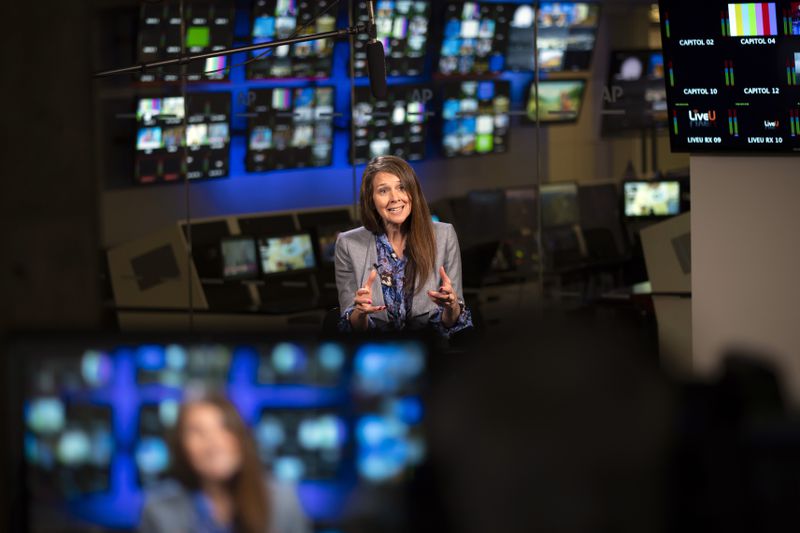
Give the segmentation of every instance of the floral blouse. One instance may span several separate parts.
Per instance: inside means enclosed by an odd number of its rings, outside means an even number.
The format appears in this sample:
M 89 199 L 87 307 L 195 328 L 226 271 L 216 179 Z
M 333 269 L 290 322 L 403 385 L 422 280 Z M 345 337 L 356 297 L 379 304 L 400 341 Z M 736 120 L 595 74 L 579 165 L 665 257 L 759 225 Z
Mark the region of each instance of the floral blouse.
M 405 279 L 405 268 L 407 261 L 407 257 L 398 258 L 384 233 L 376 237 L 377 261 L 375 267 L 381 282 L 381 287 L 388 318 L 388 322 L 379 326 L 373 321 L 372 317 L 368 317 L 369 329 L 379 328 L 385 331 L 403 331 L 406 327 L 406 320 L 411 314 L 411 309 L 413 298 L 413 285 L 406 288 Z M 429 319 L 430 324 L 441 336 L 448 337 L 457 332 L 473 326 L 470 310 L 465 307 L 456 321 L 449 329 L 442 324 L 442 316 L 443 308 L 440 306 Z M 338 326 L 339 330 L 345 332 L 353 331 L 349 318 L 356 306 L 350 305 L 341 315 Z

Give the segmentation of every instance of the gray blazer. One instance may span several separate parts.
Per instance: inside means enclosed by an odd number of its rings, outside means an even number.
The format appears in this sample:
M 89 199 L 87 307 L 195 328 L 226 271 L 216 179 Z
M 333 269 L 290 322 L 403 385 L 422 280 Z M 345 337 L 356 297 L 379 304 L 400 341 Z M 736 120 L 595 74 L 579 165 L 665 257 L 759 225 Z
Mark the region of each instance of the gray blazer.
M 352 305 L 357 290 L 363 286 L 377 261 L 376 236 L 362 226 L 339 234 L 336 244 L 335 259 L 336 281 L 341 312 Z M 433 222 L 436 247 L 436 269 L 428 279 L 424 287 L 413 296 L 409 329 L 417 329 L 427 326 L 430 315 L 438 308 L 427 294 L 428 289 L 438 291 L 442 283 L 438 270 L 443 265 L 459 298 L 463 298 L 461 259 L 458 238 L 452 225 L 447 223 Z M 384 305 L 383 293 L 380 283 L 380 277 L 376 277 L 372 287 L 372 299 L 374 307 Z M 388 322 L 387 310 L 382 310 L 371 315 L 372 320 L 379 324 Z
M 147 492 L 138 530 L 141 533 L 192 533 L 197 517 L 191 495 L 179 482 L 168 480 Z M 311 526 L 300 505 L 295 486 L 282 484 L 267 480 L 271 501 L 272 516 L 270 518 L 270 527 L 265 533 L 311 533 Z

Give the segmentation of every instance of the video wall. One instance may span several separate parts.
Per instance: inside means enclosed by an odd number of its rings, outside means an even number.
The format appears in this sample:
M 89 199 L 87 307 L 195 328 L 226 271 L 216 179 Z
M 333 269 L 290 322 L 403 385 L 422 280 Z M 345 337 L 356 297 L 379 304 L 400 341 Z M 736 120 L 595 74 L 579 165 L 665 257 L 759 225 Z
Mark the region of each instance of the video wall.
M 429 42 L 428 38 L 431 10 L 431 0 L 415 1 L 384 1 L 376 2 L 375 13 L 378 39 L 383 45 L 386 58 L 387 76 L 419 76 L 425 73 L 425 58 L 429 51 Z M 362 33 L 357 35 L 354 45 L 354 67 L 356 76 L 362 77 L 367 76 L 366 47 L 368 36 Z M 368 0 L 358 0 L 357 5 L 357 22 L 368 23 Z
M 685 0 L 661 0 L 660 7 L 669 110 L 669 129 L 673 151 L 689 152 L 795 152 L 800 150 L 800 84 L 797 79 L 800 68 L 800 3 L 788 0 L 754 3 L 720 1 L 692 2 Z
M 262 460 L 277 480 L 297 485 L 301 504 L 311 520 L 335 525 L 352 490 L 360 483 L 382 484 L 403 475 L 423 460 L 425 449 L 421 426 L 424 412 L 421 396 L 429 351 L 423 342 L 404 340 L 325 342 L 284 339 L 270 340 L 176 341 L 80 342 L 73 340 L 56 343 L 43 342 L 16 348 L 26 363 L 21 377 L 25 384 L 23 419 L 27 490 L 31 496 L 28 518 L 32 531 L 50 531 L 61 528 L 135 529 L 146 492 L 168 476 L 171 462 L 170 439 L 183 399 L 202 390 L 225 392 L 251 428 Z
M 388 94 L 386 100 L 376 100 L 368 87 L 357 87 L 355 93 L 355 106 L 353 116 L 353 131 L 355 146 L 355 163 L 361 164 L 381 155 L 396 155 L 410 161 L 420 160 L 425 157 L 426 137 L 429 115 L 426 109 L 425 96 L 433 91 L 425 85 L 413 85 L 393 85 L 388 88 Z
M 228 170 L 230 133 L 229 128 L 231 103 L 229 95 L 222 93 L 193 93 L 188 95 L 186 104 L 182 95 L 160 98 L 143 98 L 138 100 L 136 114 L 137 123 L 135 180 L 141 184 L 179 181 L 184 175 L 190 179 L 227 176 Z
M 446 157 L 467 156 L 490 153 L 499 153 L 507 151 L 510 126 L 510 84 L 504 81 L 465 81 L 447 83 L 444 88 L 444 98 L 442 116 L 444 122 L 443 133 L 443 145 Z
M 253 8 L 251 39 L 252 45 L 292 37 L 332 31 L 336 28 L 336 13 L 331 11 L 331 1 L 287 0 L 255 0 Z M 273 50 L 258 50 L 251 52 L 251 60 L 247 68 L 248 79 L 256 80 L 278 78 L 326 78 L 331 76 L 334 43 L 330 38 L 277 47 Z
M 248 122 L 247 170 L 253 172 L 284 168 L 320 167 L 330 165 L 332 152 L 334 87 L 317 87 L 292 88 L 285 87 L 251 91 L 248 95 L 252 107 Z
M 380 154 L 394 154 L 413 161 L 427 158 L 483 155 L 506 152 L 513 124 L 523 124 L 535 65 L 534 26 L 539 16 L 539 68 L 544 79 L 552 72 L 588 71 L 601 12 L 598 3 L 543 2 L 538 11 L 525 2 L 433 2 L 429 0 L 381 0 L 375 1 L 377 36 L 385 48 L 389 90 L 387 101 L 375 102 L 368 91 L 364 34 L 355 36 L 352 58 L 347 40 L 324 39 L 188 63 L 189 101 L 205 93 L 215 100 L 227 97 L 228 107 L 211 118 L 201 116 L 192 108 L 177 109 L 181 68 L 165 67 L 138 75 L 135 184 L 142 185 L 310 168 L 343 168 L 352 163 L 361 164 Z M 137 59 L 142 62 L 222 49 L 344 28 L 350 23 L 345 3 L 329 0 L 234 0 L 191 2 L 181 17 L 177 0 L 155 3 L 143 2 L 139 13 Z M 469 107 L 474 99 L 467 91 L 472 87 L 493 88 L 493 97 L 476 99 L 481 107 L 479 116 L 452 118 L 453 99 Z M 142 114 L 140 101 L 165 102 L 170 112 Z M 368 0 L 354 2 L 354 22 L 366 22 Z M 583 91 L 571 91 L 570 102 L 579 109 Z M 350 102 L 351 66 L 354 72 L 355 105 Z
M 137 63 L 144 63 L 175 58 L 184 54 L 196 54 L 224 50 L 232 47 L 234 35 L 235 9 L 233 0 L 203 0 L 195 2 L 186 2 L 182 19 L 178 2 L 142 2 L 137 51 Z M 187 64 L 187 81 L 228 80 L 228 74 L 225 68 L 228 64 L 228 56 L 220 56 Z M 180 66 L 167 66 L 143 72 L 138 79 L 143 82 L 175 82 L 180 80 Z M 185 29 L 184 35 L 180 36 L 182 24 Z

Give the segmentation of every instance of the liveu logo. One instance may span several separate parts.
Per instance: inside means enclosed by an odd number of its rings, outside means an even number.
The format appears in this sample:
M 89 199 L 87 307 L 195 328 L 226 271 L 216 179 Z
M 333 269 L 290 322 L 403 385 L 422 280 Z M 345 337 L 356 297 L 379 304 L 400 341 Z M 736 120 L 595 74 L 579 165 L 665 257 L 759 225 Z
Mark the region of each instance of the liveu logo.
M 712 110 L 702 112 L 698 110 L 689 110 L 689 117 L 690 125 L 696 127 L 710 127 L 716 123 L 717 116 L 716 111 Z
M 705 112 L 701 112 L 697 110 L 689 110 L 689 117 L 690 121 L 695 122 L 716 122 L 716 112 L 712 110 Z

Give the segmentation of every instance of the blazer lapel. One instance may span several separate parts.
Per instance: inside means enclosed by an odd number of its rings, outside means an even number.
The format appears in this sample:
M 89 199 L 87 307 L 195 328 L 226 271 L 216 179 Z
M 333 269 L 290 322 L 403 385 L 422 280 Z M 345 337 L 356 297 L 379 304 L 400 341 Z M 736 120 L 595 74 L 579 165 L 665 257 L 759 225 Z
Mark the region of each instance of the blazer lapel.
M 414 296 L 412 307 L 412 317 L 418 320 L 424 320 L 427 324 L 427 319 L 422 316 L 427 316 L 433 313 L 437 309 L 437 305 L 431 300 L 427 293 L 429 290 L 438 291 L 441 284 L 439 272 L 439 265 L 444 264 L 444 252 L 446 245 L 443 238 L 437 234 L 436 237 L 436 262 L 434 266 L 434 271 L 427 281 L 422 290 Z
M 370 232 L 366 244 L 365 260 L 363 266 L 360 279 L 361 279 L 359 286 L 362 287 L 366 282 L 377 261 L 377 244 L 375 235 Z M 380 280 L 380 276 L 377 275 L 372 285 L 372 298 L 373 306 L 377 307 L 385 305 L 382 288 Z M 386 310 L 382 310 L 371 315 L 374 320 L 388 322 L 388 315 Z

